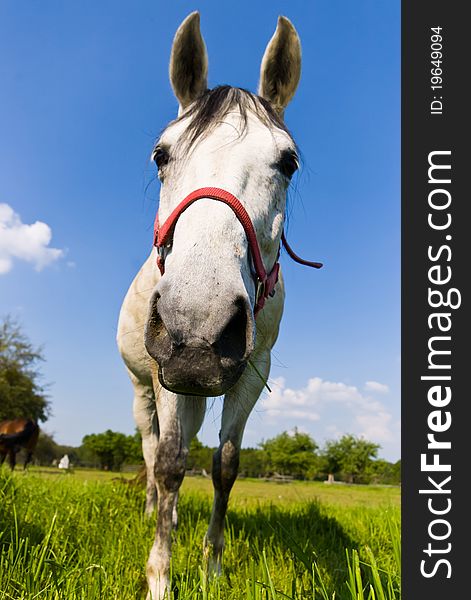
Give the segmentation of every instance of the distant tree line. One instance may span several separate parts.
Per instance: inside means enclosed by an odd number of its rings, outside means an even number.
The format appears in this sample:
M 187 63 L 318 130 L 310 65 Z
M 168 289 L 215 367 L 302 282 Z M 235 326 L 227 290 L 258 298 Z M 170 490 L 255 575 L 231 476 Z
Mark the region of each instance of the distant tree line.
M 326 480 L 331 474 L 335 480 L 351 483 L 377 483 L 397 485 L 401 480 L 401 461 L 392 463 L 377 457 L 379 445 L 351 434 L 345 435 L 338 440 L 327 441 L 321 449 L 311 436 L 295 428 L 292 432 L 284 432 L 259 444 L 259 448 L 243 448 L 240 454 L 239 477 L 269 477 L 280 475 L 302 480 Z M 211 472 L 212 458 L 215 448 L 204 446 L 196 437 L 192 442 L 187 462 L 187 468 L 197 471 Z
M 127 435 L 123 433 L 108 430 L 102 433 L 86 435 L 79 447 L 57 444 L 51 435 L 41 430 L 34 456 L 36 463 L 45 466 L 56 465 L 61 457 L 67 454 L 72 467 L 84 467 L 115 471 L 119 471 L 126 465 L 140 465 L 143 461 L 140 435 L 137 431 L 134 435 Z
M 286 477 L 302 480 L 325 480 L 333 476 L 333 480 L 351 483 L 368 483 L 399 484 L 401 479 L 400 462 L 391 463 L 383 459 L 377 458 L 378 445 L 350 434 L 344 436 L 338 440 L 327 441 L 321 449 L 310 435 L 296 429 L 291 432 L 284 432 L 259 444 L 259 448 L 242 448 L 240 456 L 239 477 Z M 79 447 L 64 446 L 55 443 L 52 437 L 46 433 L 41 433 L 35 455 L 39 464 L 48 465 L 58 461 L 66 452 L 73 465 L 119 471 L 126 465 L 139 465 L 143 463 L 140 434 L 136 432 L 133 436 L 109 430 L 102 433 L 86 435 Z M 196 437 L 191 444 L 187 462 L 187 469 L 194 473 L 211 473 L 212 459 L 215 449 L 202 444 Z

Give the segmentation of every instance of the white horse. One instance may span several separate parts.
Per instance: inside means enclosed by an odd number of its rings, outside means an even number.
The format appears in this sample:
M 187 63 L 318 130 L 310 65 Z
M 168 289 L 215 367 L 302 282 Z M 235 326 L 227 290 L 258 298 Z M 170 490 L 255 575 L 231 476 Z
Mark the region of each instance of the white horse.
M 207 55 L 199 24 L 198 12 L 188 15 L 175 34 L 170 61 L 170 80 L 179 105 L 178 118 L 169 124 L 152 150 L 161 184 L 155 244 L 159 248 L 153 250 L 134 280 L 123 302 L 118 325 L 118 345 L 134 387 L 134 416 L 142 436 L 147 473 L 146 512 L 150 514 L 158 502 L 156 535 L 147 564 L 148 598 L 162 599 L 169 588 L 172 526 L 175 522 L 178 491 L 183 480 L 189 444 L 202 425 L 207 397 L 224 395 L 219 447 L 213 459 L 214 504 L 204 545 L 212 570 L 220 573 L 224 539 L 224 521 L 230 492 L 237 475 L 241 442 L 246 421 L 269 376 L 270 352 L 276 340 L 283 309 L 284 289 L 277 262 L 283 229 L 287 187 L 298 165 L 296 145 L 283 122 L 283 114 L 297 87 L 301 66 L 301 49 L 298 35 L 290 20 L 281 16 L 262 60 L 258 96 L 242 89 L 223 86 L 207 91 Z

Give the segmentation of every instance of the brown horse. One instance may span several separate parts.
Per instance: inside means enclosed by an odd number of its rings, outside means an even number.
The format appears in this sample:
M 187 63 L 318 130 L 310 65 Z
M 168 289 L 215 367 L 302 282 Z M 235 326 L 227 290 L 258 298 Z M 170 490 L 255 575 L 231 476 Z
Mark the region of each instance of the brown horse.
M 30 461 L 38 440 L 39 432 L 39 428 L 36 422 L 31 419 L 23 418 L 18 418 L 14 419 L 0 422 L 0 465 L 2 465 L 6 457 L 8 456 L 10 466 L 13 471 L 16 463 L 16 454 L 23 448 L 27 451 L 24 466 L 25 470 Z

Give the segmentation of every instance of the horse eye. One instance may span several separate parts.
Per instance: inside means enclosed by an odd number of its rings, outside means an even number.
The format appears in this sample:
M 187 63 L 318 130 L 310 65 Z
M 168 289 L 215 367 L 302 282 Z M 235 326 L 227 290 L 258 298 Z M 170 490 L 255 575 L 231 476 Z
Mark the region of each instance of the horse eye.
M 290 179 L 298 168 L 299 166 L 299 160 L 297 154 L 293 151 L 288 150 L 288 151 L 283 152 L 281 157 L 277 164 L 278 169 L 286 178 Z
M 158 169 L 160 169 L 167 164 L 169 160 L 169 156 L 168 152 L 158 145 L 154 150 L 152 158 L 156 165 L 157 165 Z

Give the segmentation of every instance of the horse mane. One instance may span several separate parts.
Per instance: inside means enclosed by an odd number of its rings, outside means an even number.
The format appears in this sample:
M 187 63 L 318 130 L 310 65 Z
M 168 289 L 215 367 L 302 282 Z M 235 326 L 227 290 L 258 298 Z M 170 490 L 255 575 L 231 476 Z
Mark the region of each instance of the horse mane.
M 242 125 L 239 136 L 243 136 L 247 129 L 249 112 L 256 115 L 262 123 L 271 129 L 276 128 L 283 130 L 293 139 L 292 135 L 281 118 L 267 100 L 243 88 L 234 87 L 227 85 L 221 85 L 207 91 L 199 98 L 181 115 L 170 124 L 177 123 L 184 119 L 191 118 L 188 126 L 178 140 L 178 144 L 185 143 L 189 149 L 197 142 L 210 134 L 218 122 L 226 116 L 231 109 L 236 108 L 240 111 Z

